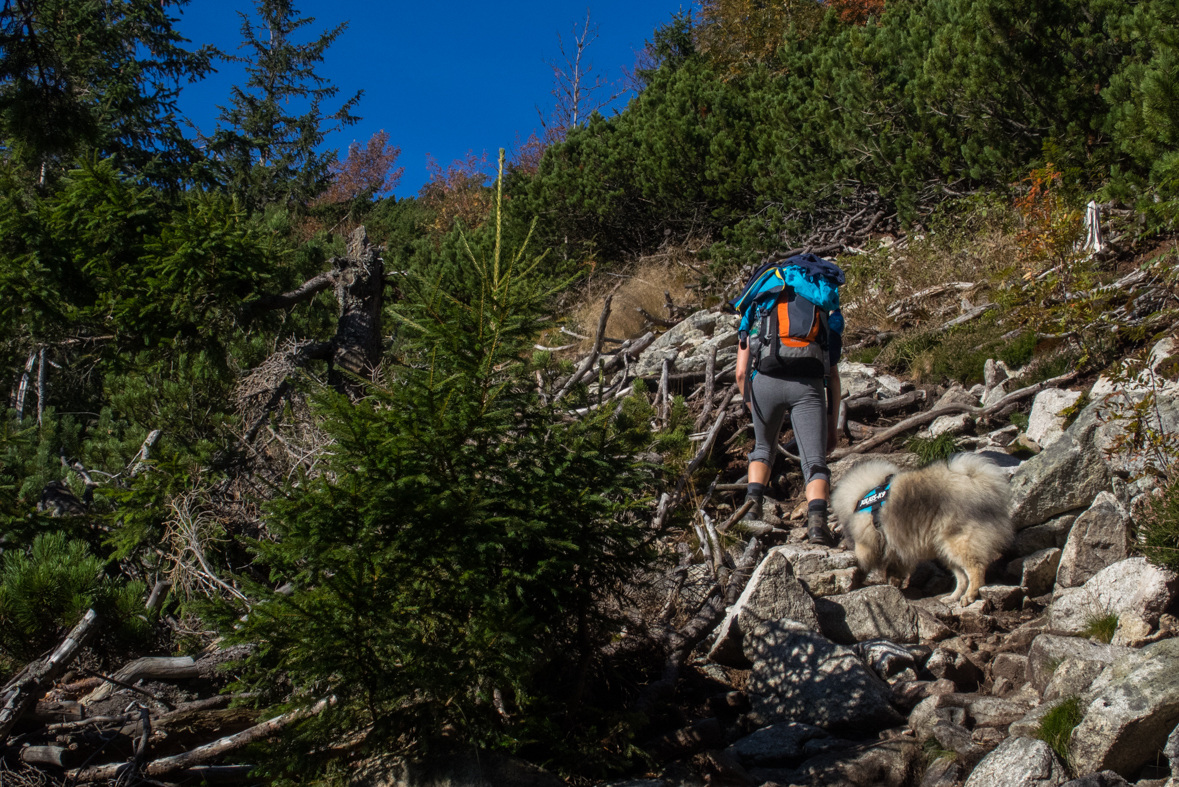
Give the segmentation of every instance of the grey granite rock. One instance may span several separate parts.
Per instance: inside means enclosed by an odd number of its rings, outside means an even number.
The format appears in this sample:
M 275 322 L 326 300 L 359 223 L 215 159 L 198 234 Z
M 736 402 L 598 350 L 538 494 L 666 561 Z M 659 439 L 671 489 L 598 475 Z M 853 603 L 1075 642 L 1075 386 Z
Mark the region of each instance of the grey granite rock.
M 965 783 L 964 787 L 1058 787 L 1068 780 L 1067 770 L 1050 747 L 1042 741 L 1030 738 L 1020 737 L 1006 740 L 980 762 Z
M 847 731 L 859 734 L 900 724 L 902 719 L 889 703 L 890 688 L 865 666 L 855 653 L 793 622 L 772 621 L 759 624 L 745 639 L 745 653 L 753 664 L 747 689 L 756 719 L 764 724 L 789 721 L 814 725 L 835 733 Z
M 1045 549 L 1056 548 L 1064 549 L 1070 531 L 1077 517 L 1076 513 L 1068 513 L 1055 517 L 1042 524 L 1026 528 L 1017 532 L 1014 547 L 1015 555 L 1026 556 Z
M 718 630 L 718 635 L 708 655 L 715 662 L 739 669 L 748 669 L 751 665 L 742 650 L 744 632 L 752 630 L 758 623 L 768 620 L 793 620 L 815 631 L 819 631 L 819 623 L 812 598 L 794 574 L 793 565 L 782 546 L 770 550 L 755 570 L 737 602 L 729 608 Z
M 887 639 L 894 642 L 910 643 L 919 641 L 918 614 L 899 590 L 891 585 L 877 585 L 846 593 L 816 600 L 815 607 L 821 631 L 832 640 L 844 644 L 873 639 Z
M 1094 434 L 1098 425 L 1095 421 L 1081 428 L 1075 423 L 1061 438 L 1019 467 L 1012 477 L 1010 511 L 1013 523 L 1018 530 L 1043 523 L 1060 514 L 1089 506 L 1098 493 L 1110 488 L 1111 472 L 1094 445 Z
M 1042 447 L 1046 447 L 1061 437 L 1064 432 L 1065 418 L 1058 413 L 1075 404 L 1082 394 L 1078 391 L 1072 391 L 1050 388 L 1039 392 L 1034 399 L 1026 432 L 1029 438 L 1037 443 Z
M 1071 739 L 1070 753 L 1078 773 L 1111 770 L 1132 779 L 1144 765 L 1152 762 L 1165 747 L 1168 737 L 1179 721 L 1179 640 L 1169 639 L 1152 644 L 1118 659 L 1103 672 L 1089 689 L 1093 698 L 1084 709 L 1084 718 L 1074 731 Z
M 1029 555 L 1023 559 L 1020 583 L 1029 597 L 1035 598 L 1052 591 L 1056 581 L 1056 576 L 1061 558 L 1062 550 L 1057 548 L 1049 548 Z
M 745 768 L 758 767 L 790 767 L 799 764 L 806 757 L 805 744 L 813 739 L 830 737 L 825 731 L 812 725 L 785 722 L 770 725 L 759 729 L 735 742 L 728 750 L 737 756 Z
M 1130 652 L 1127 648 L 1095 643 L 1086 639 L 1048 634 L 1040 634 L 1033 642 L 1029 650 L 1027 679 L 1038 692 L 1044 692 L 1056 669 L 1067 660 L 1072 659 L 1094 662 L 1108 665 Z
M 810 595 L 816 598 L 847 593 L 857 588 L 862 577 L 854 553 L 806 544 L 787 544 L 773 550 L 790 564 L 793 573 Z
M 1154 566 L 1140 556 L 1120 561 L 1101 570 L 1079 587 L 1065 589 L 1057 593 L 1049 611 L 1049 625 L 1055 631 L 1065 633 L 1082 633 L 1093 620 L 1109 614 L 1124 615 L 1136 615 L 1152 625 L 1158 622 L 1160 616 L 1171 604 L 1179 588 L 1179 576 L 1168 570 Z
M 1070 532 L 1061 556 L 1056 579 L 1057 585 L 1064 588 L 1080 586 L 1102 569 L 1128 557 L 1131 544 L 1130 533 L 1130 521 L 1127 512 L 1112 493 L 1104 491 L 1098 494 L 1090 508 L 1077 518 Z
M 797 768 L 789 770 L 753 769 L 749 772 L 758 782 L 797 787 L 907 787 L 916 782 L 922 768 L 921 750 L 911 739 L 895 738 L 887 741 L 863 745 L 842 751 L 818 756 L 807 761 Z
M 704 367 L 712 347 L 716 347 L 718 351 L 717 357 L 718 371 L 735 358 L 737 353 L 737 325 L 740 317 L 709 310 L 701 310 L 689 316 L 657 338 L 640 356 L 634 370 L 638 376 L 647 376 L 660 373 L 664 358 L 673 361 L 675 372 L 701 371 Z

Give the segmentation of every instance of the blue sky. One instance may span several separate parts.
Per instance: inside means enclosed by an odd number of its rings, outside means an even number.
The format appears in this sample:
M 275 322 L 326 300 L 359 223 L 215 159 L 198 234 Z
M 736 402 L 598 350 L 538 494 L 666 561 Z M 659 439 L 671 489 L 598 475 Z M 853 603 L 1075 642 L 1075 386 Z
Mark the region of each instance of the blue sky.
M 462 0 L 427 2 L 380 2 L 376 0 L 303 0 L 295 5 L 304 17 L 315 17 L 315 23 L 307 28 L 307 38 L 345 20 L 350 25 L 329 50 L 320 72 L 340 87 L 340 97 L 364 90 L 357 114 L 364 120 L 331 136 L 326 146 L 344 151 L 353 139 L 362 143 L 383 128 L 402 151 L 399 163 L 406 171 L 395 193 L 400 197 L 415 195 L 428 178 L 425 156 L 430 152 L 443 166 L 472 150 L 493 160 L 499 147 L 511 149 L 518 131 L 521 139 L 540 127 L 536 106 L 547 112 L 552 102 L 553 74 L 546 61 L 559 59 L 558 33 L 569 45 L 575 24 L 583 24 L 588 9 L 599 36 L 587 52 L 595 72 L 621 82 L 623 66 L 630 68 L 652 31 L 689 3 L 675 0 L 595 0 L 591 4 L 529 0 L 492 4 Z M 184 11 L 176 28 L 195 43 L 210 43 L 229 53 L 236 53 L 241 40 L 239 11 L 252 11 L 251 0 L 194 0 Z M 214 129 L 218 106 L 227 103 L 231 85 L 245 82 L 242 66 L 223 62 L 218 73 L 183 90 L 180 109 L 205 133 Z

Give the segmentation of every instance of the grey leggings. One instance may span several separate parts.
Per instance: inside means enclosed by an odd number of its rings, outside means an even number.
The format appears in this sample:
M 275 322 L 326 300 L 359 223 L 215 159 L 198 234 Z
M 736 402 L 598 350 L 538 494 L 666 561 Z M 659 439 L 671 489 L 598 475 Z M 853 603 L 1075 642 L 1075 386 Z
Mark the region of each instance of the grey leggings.
M 778 447 L 778 438 L 785 416 L 790 414 L 805 482 L 820 479 L 829 480 L 830 474 L 826 465 L 827 413 L 825 385 L 823 378 L 780 378 L 758 373 L 751 381 L 751 409 L 756 441 L 755 449 L 747 455 L 750 462 L 759 461 L 772 466 Z

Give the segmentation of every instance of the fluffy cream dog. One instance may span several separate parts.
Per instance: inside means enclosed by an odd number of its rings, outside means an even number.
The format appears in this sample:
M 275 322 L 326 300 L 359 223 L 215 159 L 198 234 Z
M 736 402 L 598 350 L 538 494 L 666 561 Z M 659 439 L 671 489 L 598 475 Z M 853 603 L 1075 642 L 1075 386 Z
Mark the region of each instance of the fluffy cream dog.
M 852 468 L 834 488 L 831 504 L 847 538 L 854 542 L 857 559 L 866 572 L 880 567 L 889 575 L 907 576 L 921 559 L 939 559 L 955 573 L 957 585 L 946 601 L 968 604 L 976 600 L 986 569 L 1015 538 L 1008 512 L 1008 482 L 1001 468 L 986 458 L 972 454 L 964 454 L 914 471 L 904 472 L 885 460 L 870 460 Z M 871 510 L 861 503 L 892 475 L 886 496 L 879 505 L 878 526 Z

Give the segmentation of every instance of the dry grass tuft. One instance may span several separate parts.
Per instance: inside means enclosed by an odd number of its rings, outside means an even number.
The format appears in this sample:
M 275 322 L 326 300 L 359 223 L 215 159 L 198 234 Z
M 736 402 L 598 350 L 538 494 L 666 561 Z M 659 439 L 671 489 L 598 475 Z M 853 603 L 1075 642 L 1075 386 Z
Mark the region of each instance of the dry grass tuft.
M 694 291 L 684 289 L 684 285 L 695 281 L 701 276 L 696 269 L 694 256 L 688 248 L 678 247 L 661 254 L 645 257 L 619 272 L 597 274 L 587 282 L 584 296 L 571 307 L 568 329 L 591 338 L 582 342 L 576 351 L 582 352 L 590 350 L 605 297 L 618 283 L 621 276 L 623 282 L 614 297 L 606 333 L 608 337 L 626 340 L 642 335 L 647 330 L 645 318 L 637 311 L 641 308 L 655 317 L 668 319 L 665 293 L 669 293 L 676 307 L 697 301 Z M 575 341 L 569 336 L 556 334 L 548 338 L 552 345 L 566 345 Z

